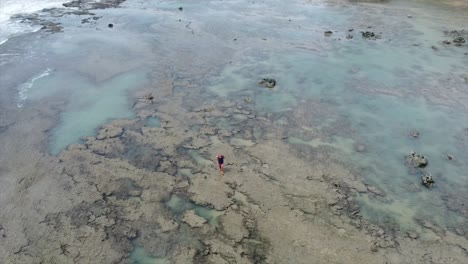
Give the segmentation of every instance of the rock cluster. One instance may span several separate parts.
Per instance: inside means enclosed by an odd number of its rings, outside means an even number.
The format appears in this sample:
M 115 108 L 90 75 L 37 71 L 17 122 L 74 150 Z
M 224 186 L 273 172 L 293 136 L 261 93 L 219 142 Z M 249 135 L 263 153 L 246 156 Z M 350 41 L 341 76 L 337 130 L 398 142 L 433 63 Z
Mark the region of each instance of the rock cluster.
M 463 45 L 461 44 L 465 43 L 465 39 L 463 37 L 459 36 L 457 37 L 452 41 L 456 44 L 454 45 Z
M 99 1 L 89 0 L 73 0 L 75 1 L 68 2 L 63 4 L 64 7 L 68 7 L 84 9 L 86 10 L 91 9 L 103 9 L 108 8 L 117 7 L 126 0 L 103 0 Z
M 374 33 L 375 32 L 367 31 L 361 31 L 362 37 L 364 38 L 374 40 L 383 38 L 379 35 Z
M 444 44 L 448 45 L 452 43 L 456 46 L 461 46 L 466 42 L 465 38 L 466 38 L 468 34 L 467 34 L 468 32 L 464 32 L 466 31 L 462 29 L 463 30 L 457 30 L 447 31 L 449 30 L 444 31 L 444 33 L 447 37 L 451 37 L 453 38 L 452 41 L 449 40 L 444 40 L 443 43 Z
M 261 86 L 267 88 L 274 88 L 276 85 L 276 80 L 269 78 L 265 78 L 263 79 L 259 82 L 260 87 Z

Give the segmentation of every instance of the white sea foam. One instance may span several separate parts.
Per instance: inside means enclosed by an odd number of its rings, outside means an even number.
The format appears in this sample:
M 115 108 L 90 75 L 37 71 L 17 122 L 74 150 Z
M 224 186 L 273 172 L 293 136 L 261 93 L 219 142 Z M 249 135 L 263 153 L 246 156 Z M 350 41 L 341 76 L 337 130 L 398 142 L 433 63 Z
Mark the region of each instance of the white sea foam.
M 4 44 L 11 37 L 20 34 L 28 32 L 32 32 L 39 29 L 38 27 L 34 27 L 29 25 L 25 23 L 20 23 L 16 21 L 11 20 L 11 17 L 18 14 L 32 13 L 41 10 L 45 8 L 60 7 L 67 0 L 0 0 L 0 45 Z
M 35 81 L 49 75 L 52 71 L 49 67 L 45 71 L 33 77 L 28 81 L 19 86 L 18 91 L 18 98 L 17 107 L 21 109 L 28 98 L 29 89 L 30 90 L 33 86 Z

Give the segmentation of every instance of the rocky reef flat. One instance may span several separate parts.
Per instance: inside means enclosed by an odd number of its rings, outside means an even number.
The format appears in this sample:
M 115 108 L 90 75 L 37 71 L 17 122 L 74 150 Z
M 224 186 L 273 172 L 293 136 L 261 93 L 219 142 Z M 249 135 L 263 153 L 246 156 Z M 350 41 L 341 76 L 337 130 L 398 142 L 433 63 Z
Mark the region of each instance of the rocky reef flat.
M 44 24 L 43 30 L 13 39 L 0 48 L 0 52 L 23 54 L 0 65 L 0 76 L 7 88 L 0 102 L 0 263 L 345 263 L 468 263 L 468 222 L 466 179 L 461 173 L 466 167 L 468 132 L 460 120 L 466 120 L 467 94 L 461 66 L 467 66 L 466 42 L 458 46 L 442 44 L 451 35 L 440 28 L 411 23 L 421 12 L 415 10 L 382 24 L 379 16 L 394 17 L 402 14 L 397 5 L 298 1 L 288 4 L 288 12 L 281 1 L 266 3 L 201 3 L 161 1 L 151 4 L 134 1 L 72 1 L 62 8 L 24 17 L 24 22 Z M 226 156 L 224 176 L 219 173 L 215 158 L 218 153 Z M 421 182 L 421 174 L 433 175 L 436 182 L 427 189 Z M 439 63 L 418 67 L 429 56 Z M 404 59 L 412 53 L 417 63 Z M 454 29 L 458 21 L 448 21 Z

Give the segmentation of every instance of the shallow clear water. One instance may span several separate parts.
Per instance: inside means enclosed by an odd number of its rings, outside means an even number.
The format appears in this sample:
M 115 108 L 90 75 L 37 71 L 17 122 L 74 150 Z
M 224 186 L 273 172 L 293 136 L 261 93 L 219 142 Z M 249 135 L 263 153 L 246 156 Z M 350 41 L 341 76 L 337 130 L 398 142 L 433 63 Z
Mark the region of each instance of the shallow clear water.
M 188 210 L 194 210 L 197 215 L 203 218 L 210 224 L 216 227 L 218 226 L 218 217 L 224 213 L 213 209 L 212 209 L 199 205 L 197 205 L 191 202 L 181 198 L 175 195 L 174 195 L 166 202 L 166 206 L 172 210 L 176 215 L 181 216 Z
M 456 57 L 446 57 L 442 62 L 440 70 L 430 66 L 420 74 L 413 71 L 412 76 L 400 78 L 391 72 L 395 70 L 409 72 L 413 64 L 418 64 L 409 51 L 405 56 L 410 58 L 393 62 L 386 59 L 395 55 L 392 50 L 382 46 L 379 56 L 368 50 L 359 57 L 335 59 L 323 59 L 303 53 L 297 57 L 288 55 L 274 55 L 269 64 L 276 68 L 273 74 L 280 84 L 272 90 L 257 87 L 255 83 L 259 78 L 252 78 L 251 73 L 263 66 L 254 64 L 246 66 L 250 69 L 250 74 L 246 76 L 239 72 L 232 78 L 243 79 L 234 83 L 250 83 L 250 94 L 257 110 L 265 112 L 288 112 L 301 100 L 318 100 L 333 110 L 336 119 L 342 118 L 351 124 L 344 130 L 334 132 L 326 120 L 319 121 L 315 127 L 321 128 L 324 138 L 316 138 L 309 141 L 294 137 L 288 139 L 291 144 L 306 144 L 314 148 L 328 146 L 342 153 L 344 158 L 352 161 L 352 165 L 361 169 L 365 182 L 384 189 L 390 202 L 383 203 L 363 195 L 356 197 L 364 207 L 363 213 L 368 217 L 379 222 L 388 222 L 388 217 L 402 229 L 417 229 L 414 218 L 429 218 L 442 226 L 453 226 L 454 222 L 466 221 L 455 213 L 448 212 L 441 201 L 443 195 L 447 195 L 446 190 L 463 193 L 467 183 L 465 172 L 468 168 L 466 163 L 455 164 L 447 159 L 448 154 L 454 155 L 460 160 L 466 160 L 468 156 L 466 149 L 460 148 L 457 137 L 465 128 L 468 116 L 463 110 L 435 104 L 420 96 L 396 96 L 360 91 L 360 85 L 367 86 L 366 80 L 371 79 L 375 86 L 381 85 L 387 90 L 424 89 L 423 85 L 431 81 L 424 75 L 433 72 L 441 74 L 458 72 L 462 74 L 465 64 Z M 419 176 L 409 174 L 403 158 L 413 150 L 428 156 L 430 164 L 426 170 L 436 178 L 436 187 L 429 190 L 420 186 Z M 232 91 L 230 86 L 223 90 L 216 83 L 213 90 L 222 96 L 242 93 L 242 89 Z M 356 140 L 367 145 L 367 153 L 355 153 L 353 145 Z M 345 70 L 359 67 L 361 78 L 349 85 L 347 80 L 357 78 Z M 414 129 L 421 133 L 420 138 L 414 139 L 409 136 L 409 132 Z M 314 120 L 314 112 L 312 108 L 303 118 Z M 408 191 L 408 185 L 416 185 L 418 192 Z M 366 60 L 365 56 L 375 56 L 373 60 Z M 353 138 L 344 138 L 347 132 Z M 228 70 L 223 73 L 230 75 L 232 71 Z M 373 64 L 382 66 L 373 68 Z M 451 64 L 460 66 L 451 68 Z
M 146 73 L 143 71 L 136 71 L 118 75 L 104 82 L 97 83 L 76 74 L 60 72 L 57 71 L 52 74 L 35 81 L 28 91 L 23 94 L 29 93 L 28 100 L 41 100 L 57 94 L 64 94 L 68 99 L 68 103 L 64 112 L 60 116 L 60 120 L 58 124 L 51 132 L 49 145 L 51 154 L 57 154 L 67 146 L 72 143 L 76 143 L 81 137 L 94 134 L 96 128 L 114 118 L 130 118 L 134 115 L 131 110 L 131 105 L 127 97 L 127 93 L 130 89 L 144 85 L 147 81 Z
M 135 264 L 166 264 L 171 263 L 165 258 L 161 258 L 152 256 L 145 251 L 143 247 L 138 246 L 134 246 L 134 247 L 130 254 L 130 260 Z
M 363 25 L 362 30 L 382 31 L 383 39 L 375 41 L 362 39 L 358 30 L 352 31 L 353 39 L 343 39 L 344 33 L 335 33 L 342 39 L 321 37 L 323 43 L 314 46 L 313 51 L 301 51 L 297 49 L 282 49 L 272 52 L 267 50 L 247 53 L 239 60 L 223 70 L 219 76 L 213 78 L 208 90 L 217 96 L 239 98 L 247 96 L 252 97 L 255 110 L 265 113 L 293 111 L 298 103 L 319 102 L 329 113 L 326 119 L 317 120 L 315 108 L 303 113 L 304 125 L 312 124 L 321 131 L 321 136 L 308 141 L 294 136 L 288 139 L 291 144 L 304 144 L 314 148 L 327 146 L 334 149 L 354 167 L 358 168 L 364 181 L 368 184 L 377 186 L 387 192 L 384 200 L 360 194 L 355 197 L 363 207 L 362 213 L 367 217 L 381 223 L 391 223 L 403 230 L 419 230 L 416 219 L 430 220 L 442 227 L 455 227 L 467 219 L 445 207 L 442 197 L 466 190 L 468 179 L 464 171 L 468 171 L 468 151 L 460 146 L 460 136 L 466 128 L 468 115 L 465 108 L 447 95 L 431 94 L 433 90 L 450 89 L 440 82 L 439 78 L 451 78 L 450 86 L 468 87 L 461 78 L 468 67 L 466 48 L 442 47 L 438 44 L 444 39 L 442 30 L 454 23 L 446 16 L 436 25 L 431 19 L 431 15 L 441 15 L 422 13 L 422 8 L 408 11 L 417 19 L 410 20 L 403 16 L 407 21 L 398 28 L 368 29 Z M 425 170 L 436 178 L 436 186 L 431 189 L 422 188 L 419 175 L 411 175 L 403 160 L 412 150 L 429 157 L 429 165 Z M 321 12 L 328 17 L 338 8 L 308 7 L 302 12 L 305 25 L 324 24 L 320 19 L 308 17 L 309 13 Z M 355 14 L 352 7 L 328 26 L 346 29 Z M 272 89 L 261 88 L 256 84 L 264 77 L 276 78 L 278 85 Z M 353 148 L 355 141 L 366 145 L 366 152 L 358 153 Z M 422 134 L 416 139 L 410 137 L 409 132 L 414 129 Z M 370 17 L 367 25 L 379 25 L 379 19 Z M 449 153 L 462 162 L 456 163 L 447 159 Z M 297 134 L 298 127 L 291 127 L 291 134 Z M 440 50 L 435 52 L 430 45 L 438 45 Z M 445 101 L 434 101 L 440 96 L 444 96 Z M 280 32 L 289 37 L 291 33 Z M 308 31 L 302 37 L 307 38 Z
M 161 126 L 161 122 L 159 118 L 157 117 L 148 117 L 146 120 L 145 125 L 149 127 L 155 127 L 160 128 Z

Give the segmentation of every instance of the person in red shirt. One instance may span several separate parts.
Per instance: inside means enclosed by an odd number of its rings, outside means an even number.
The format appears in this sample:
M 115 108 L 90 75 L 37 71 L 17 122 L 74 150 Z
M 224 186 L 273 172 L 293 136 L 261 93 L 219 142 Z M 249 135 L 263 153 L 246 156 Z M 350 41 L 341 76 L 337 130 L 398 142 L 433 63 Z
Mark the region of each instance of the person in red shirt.
M 224 175 L 224 160 L 225 156 L 223 155 L 218 155 L 216 156 L 217 160 L 219 169 L 221 174 Z

